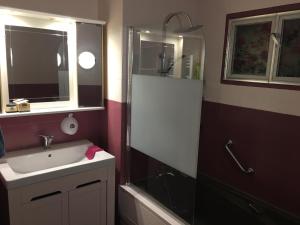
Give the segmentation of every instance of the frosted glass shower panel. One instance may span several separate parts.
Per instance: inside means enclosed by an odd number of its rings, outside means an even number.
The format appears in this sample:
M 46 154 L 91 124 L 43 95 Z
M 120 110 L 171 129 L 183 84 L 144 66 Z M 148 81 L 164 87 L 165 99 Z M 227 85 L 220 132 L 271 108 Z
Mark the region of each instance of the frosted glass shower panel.
M 140 75 L 133 75 L 132 80 L 131 121 L 131 147 L 172 167 L 187 175 L 196 178 L 197 171 L 198 151 L 200 128 L 201 107 L 202 95 L 202 80 L 174 79 L 168 77 Z

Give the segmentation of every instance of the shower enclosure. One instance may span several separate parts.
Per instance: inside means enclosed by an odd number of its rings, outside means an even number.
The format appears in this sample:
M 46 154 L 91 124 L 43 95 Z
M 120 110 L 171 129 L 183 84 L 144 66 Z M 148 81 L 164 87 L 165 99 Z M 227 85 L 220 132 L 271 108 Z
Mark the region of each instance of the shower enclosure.
M 183 12 L 176 12 L 168 15 L 159 27 L 134 27 L 129 29 L 128 66 L 128 105 L 126 166 L 127 170 L 127 188 L 137 192 L 162 208 L 167 210 L 177 224 L 210 225 L 230 224 L 257 225 L 292 225 L 300 224 L 299 219 L 257 198 L 224 183 L 197 170 L 200 132 L 201 104 L 202 100 L 205 45 L 202 33 L 202 26 L 193 24 L 188 15 Z M 243 174 L 253 174 L 253 169 L 244 167 L 239 163 L 230 150 L 230 143 L 224 143 L 224 148 L 238 165 Z M 133 207 L 133 217 L 139 215 L 144 216 L 138 209 Z M 142 221 L 142 224 L 156 224 L 149 221 Z M 203 129 L 205 129 L 205 121 L 203 121 Z M 149 207 L 148 210 L 155 210 Z
M 176 12 L 168 15 L 159 29 L 147 27 L 133 27 L 129 29 L 128 68 L 128 106 L 127 139 L 127 184 L 132 185 L 150 196 L 183 221 L 194 225 L 194 216 L 199 139 L 203 82 L 203 76 L 205 45 L 200 25 L 193 25 L 189 16 L 184 12 Z

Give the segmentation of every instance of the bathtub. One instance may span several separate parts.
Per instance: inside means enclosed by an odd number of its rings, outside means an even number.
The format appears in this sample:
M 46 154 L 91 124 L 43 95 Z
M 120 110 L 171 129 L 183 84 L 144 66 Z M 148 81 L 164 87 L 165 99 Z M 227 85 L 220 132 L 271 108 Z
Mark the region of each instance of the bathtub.
M 166 208 L 159 202 L 141 189 L 133 185 L 121 185 L 119 188 L 119 210 L 121 225 L 187 225 L 188 223 L 171 211 Z
M 160 199 L 156 198 L 160 196 L 151 196 L 142 188 L 132 184 L 119 187 L 119 207 L 121 219 L 124 225 L 184 225 L 188 224 L 199 225 L 282 225 L 300 225 L 300 215 L 293 215 L 266 202 L 238 190 L 208 176 L 198 175 L 197 186 L 196 204 L 194 207 L 195 217 L 192 222 L 188 222 L 163 204 Z

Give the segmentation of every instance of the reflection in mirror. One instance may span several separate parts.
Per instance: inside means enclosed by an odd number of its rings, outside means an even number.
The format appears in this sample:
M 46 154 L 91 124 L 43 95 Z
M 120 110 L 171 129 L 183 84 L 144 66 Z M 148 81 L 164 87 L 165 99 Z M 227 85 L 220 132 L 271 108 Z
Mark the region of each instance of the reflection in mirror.
M 78 103 L 79 107 L 98 107 L 103 105 L 102 82 L 102 27 L 101 25 L 81 23 L 77 23 L 77 48 L 78 64 L 77 68 L 78 78 Z
M 200 66 L 204 55 L 202 51 L 204 43 L 200 32 L 198 31 L 188 34 L 183 34 L 181 35 L 170 32 L 166 34 L 166 37 L 162 45 L 162 35 L 160 31 L 142 29 L 132 35 L 134 36 L 133 65 L 133 73 L 143 75 L 166 76 L 175 78 L 186 79 L 200 80 L 201 68 Z M 164 50 L 164 73 L 161 72 L 161 57 Z
M 201 53 L 201 49 L 203 48 L 203 42 L 200 41 L 199 38 L 195 37 L 191 37 L 185 36 L 184 38 L 183 36 L 182 56 L 182 78 L 199 80 L 201 79 L 200 74 L 201 73 L 200 69 L 201 61 L 201 57 L 203 57 Z
M 160 60 L 158 56 L 160 55 L 161 51 L 161 45 L 163 45 L 159 42 L 147 41 L 143 41 L 143 39 L 140 43 L 141 47 L 140 46 L 141 50 L 140 52 L 141 56 L 140 71 L 141 74 L 152 75 L 160 75 L 159 69 L 160 65 Z M 165 46 L 166 60 L 169 66 L 170 64 L 169 70 L 169 74 L 173 74 L 174 70 L 172 66 L 171 66 L 174 62 L 174 44 L 171 44 L 165 43 Z
M 69 76 L 68 61 L 67 32 L 28 27 L 14 26 L 6 26 L 5 28 L 6 41 L 7 67 L 9 94 L 9 99 L 10 101 L 17 98 L 23 98 L 28 99 L 31 103 L 38 102 L 69 101 Z

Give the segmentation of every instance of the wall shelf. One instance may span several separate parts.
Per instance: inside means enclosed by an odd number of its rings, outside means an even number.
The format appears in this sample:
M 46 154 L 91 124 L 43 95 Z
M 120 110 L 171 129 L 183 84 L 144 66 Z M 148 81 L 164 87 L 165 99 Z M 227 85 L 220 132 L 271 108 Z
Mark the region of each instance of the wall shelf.
M 23 112 L 9 113 L 5 113 L 5 112 L 0 114 L 0 118 L 20 117 L 29 116 L 39 115 L 56 114 L 62 113 L 77 112 L 92 111 L 105 110 L 105 107 L 87 107 L 83 108 L 60 108 L 42 109 L 34 109 L 29 112 Z

